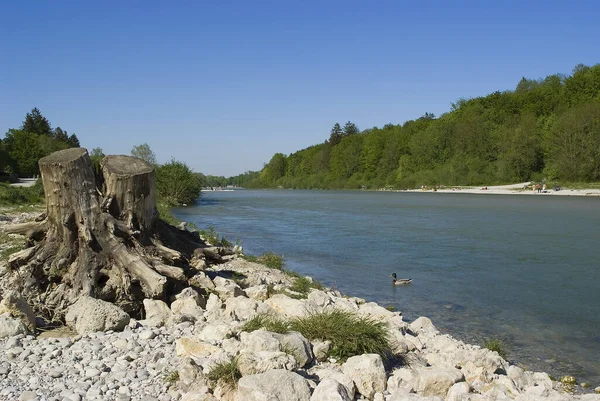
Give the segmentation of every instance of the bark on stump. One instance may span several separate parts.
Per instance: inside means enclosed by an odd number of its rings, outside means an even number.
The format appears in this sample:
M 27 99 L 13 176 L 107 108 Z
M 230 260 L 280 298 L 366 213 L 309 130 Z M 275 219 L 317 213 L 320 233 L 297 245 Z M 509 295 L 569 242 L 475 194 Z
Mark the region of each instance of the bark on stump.
M 115 303 L 131 314 L 138 315 L 144 298 L 164 299 L 190 285 L 187 280 L 197 272 L 189 263 L 193 255 L 203 254 L 207 247 L 198 234 L 176 228 L 159 220 L 156 208 L 154 167 L 143 160 L 128 156 L 106 156 L 101 163 L 106 188 L 104 196 L 97 190 L 92 167 L 87 151 L 81 147 L 56 152 L 40 160 L 39 164 L 46 197 L 47 212 L 39 221 L 8 227 L 7 232 L 27 233 L 29 247 L 11 256 L 9 260 L 10 273 L 6 279 L 19 288 L 36 312 L 54 320 L 62 320 L 68 306 L 84 295 Z

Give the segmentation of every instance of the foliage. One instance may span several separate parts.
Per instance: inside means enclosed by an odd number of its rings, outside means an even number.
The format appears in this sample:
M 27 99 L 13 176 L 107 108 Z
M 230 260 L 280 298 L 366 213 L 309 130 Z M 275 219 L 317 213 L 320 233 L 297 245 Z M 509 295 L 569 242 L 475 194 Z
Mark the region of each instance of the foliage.
M 317 281 L 304 276 L 300 276 L 295 278 L 293 283 L 289 288 L 289 290 L 300 293 L 305 296 L 309 293 L 311 289 L 316 289 L 320 290 L 323 289 L 323 285 Z
M 157 164 L 156 160 L 156 156 L 147 143 L 143 143 L 143 144 L 135 146 L 131 149 L 131 155 L 146 161 L 152 164 Z
M 180 378 L 179 376 L 179 372 L 176 370 L 175 370 L 165 375 L 164 380 L 165 383 L 169 385 L 173 385 L 177 383 L 178 382 Z
M 185 204 L 192 204 L 200 197 L 201 191 L 201 183 L 198 176 L 192 172 L 192 170 L 184 163 L 173 159 L 169 163 L 156 167 L 156 187 L 158 198 L 163 201 L 168 205 L 173 206 Z
M 208 372 L 207 377 L 211 382 L 231 387 L 235 387 L 240 378 L 242 377 L 238 367 L 237 360 L 235 358 L 228 362 L 221 362 L 217 364 Z
M 502 358 L 506 358 L 508 354 L 508 346 L 506 342 L 503 338 L 489 338 L 491 339 L 487 339 L 484 343 L 484 348 L 497 352 Z
M 521 79 L 515 89 L 470 99 L 458 99 L 449 112 L 437 117 L 430 113 L 399 125 L 389 124 L 360 132 L 354 123 L 348 122 L 342 127 L 336 122 L 323 143 L 306 148 L 286 156 L 280 153 L 275 154 L 260 172 L 247 172 L 239 176 L 230 178 L 228 182 L 249 188 L 363 189 L 418 187 L 422 185 L 488 185 L 546 179 L 555 181 L 562 185 L 570 181 L 591 182 L 600 180 L 600 64 L 590 67 L 578 64 L 570 76 L 555 74 L 539 80 Z
M 283 257 L 272 252 L 265 252 L 261 256 L 247 255 L 242 256 L 246 261 L 258 263 L 265 265 L 265 266 L 273 269 L 282 270 L 285 264 Z
M 206 241 L 212 245 L 217 246 L 231 247 L 233 244 L 224 236 L 220 237 L 218 233 L 216 232 L 215 227 L 211 225 L 207 230 L 199 230 L 200 236 Z
M 44 202 L 44 189 L 39 179 L 32 187 L 20 187 L 14 186 L 4 183 L 0 183 L 0 205 L 38 204 Z
M 250 332 L 255 331 L 261 329 L 272 332 L 277 333 L 284 334 L 290 331 L 289 330 L 288 323 L 271 316 L 267 315 L 256 315 L 245 323 L 241 330 L 243 331 Z
M 333 310 L 326 312 L 317 313 L 304 317 L 295 319 L 290 322 L 290 330 L 299 332 L 309 340 L 328 340 L 332 343 L 330 355 L 339 359 L 344 360 L 352 356 L 368 353 L 378 354 L 387 359 L 390 354 L 390 347 L 385 324 L 366 317 L 356 315 L 348 311 Z
M 56 151 L 73 147 L 79 147 L 79 141 L 74 134 L 69 136 L 67 132 L 58 127 L 54 130 L 51 129 L 51 125 L 47 118 L 43 116 L 36 107 L 29 113 L 27 113 L 21 129 L 9 129 L 0 145 L 0 169 L 5 169 L 20 176 L 33 176 L 39 174 L 39 168 L 38 163 L 39 159 Z

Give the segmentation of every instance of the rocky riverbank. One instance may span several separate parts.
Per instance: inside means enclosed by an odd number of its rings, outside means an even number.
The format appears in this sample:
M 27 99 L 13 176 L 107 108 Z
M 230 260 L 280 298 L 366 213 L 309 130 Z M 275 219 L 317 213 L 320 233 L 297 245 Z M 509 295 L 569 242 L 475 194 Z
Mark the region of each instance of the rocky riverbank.
M 67 316 L 68 330 L 38 332 L 37 336 L 28 332 L 36 323 L 28 307 L 21 302 L 17 292 L 4 288 L 0 307 L 0 400 L 173 400 L 202 401 L 227 400 L 240 401 L 279 400 L 293 401 L 366 400 L 389 401 L 412 400 L 600 400 L 599 394 L 573 394 L 579 387 L 554 381 L 545 373 L 529 372 L 510 364 L 494 352 L 461 342 L 438 331 L 427 317 L 405 323 L 400 312 L 390 311 L 372 302 L 344 295 L 329 289 L 311 289 L 305 294 L 292 287 L 298 278 L 233 255 L 226 263 L 208 268 L 196 277 L 197 285 L 206 289 L 206 295 L 187 288 L 168 303 L 149 299 L 144 302 L 144 320 L 133 320 L 114 305 L 85 297 L 71 307 Z M 343 311 L 352 316 L 383 323 L 389 340 L 389 351 L 385 354 L 362 354 L 343 359 L 332 357 L 336 344 L 307 337 L 295 331 L 249 328 L 248 321 L 257 322 L 256 316 L 267 316 L 277 322 L 291 321 L 332 311 Z

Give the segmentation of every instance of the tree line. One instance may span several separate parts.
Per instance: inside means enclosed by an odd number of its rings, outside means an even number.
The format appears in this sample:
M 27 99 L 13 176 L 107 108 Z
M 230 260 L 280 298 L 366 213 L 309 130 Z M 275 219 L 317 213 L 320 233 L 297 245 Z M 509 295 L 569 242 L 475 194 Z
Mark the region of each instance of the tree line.
M 35 107 L 31 112 L 27 113 L 21 127 L 17 129 L 9 129 L 4 139 L 0 140 L 0 172 L 15 177 L 31 177 L 40 174 L 38 163 L 39 159 L 59 150 L 75 147 L 80 147 L 80 142 L 75 134 L 70 135 L 59 127 L 52 129 L 49 120 Z M 133 147 L 130 154 L 155 165 L 157 200 L 160 206 L 168 207 L 194 203 L 200 196 L 203 183 L 203 175 L 194 172 L 186 163 L 173 159 L 166 163 L 162 164 L 157 163 L 156 156 L 148 144 L 144 143 Z M 106 156 L 101 148 L 93 148 L 89 154 L 96 177 L 97 187 L 102 191 L 103 177 L 100 162 Z M 36 185 L 36 190 L 43 191 L 42 185 Z
M 338 123 L 334 125 L 326 141 L 288 155 L 276 153 L 260 172 L 249 172 L 227 179 L 228 183 L 248 187 L 263 187 L 345 189 L 413 188 L 423 185 L 475 185 L 547 180 L 557 182 L 587 182 L 600 181 L 600 63 L 591 67 L 580 64 L 575 67 L 571 75 L 554 74 L 542 79 L 521 79 L 513 90 L 497 91 L 486 96 L 459 100 L 451 105 L 451 110 L 438 117 L 426 112 L 422 117 L 399 125 L 389 124 L 360 131 L 350 122 L 342 128 Z

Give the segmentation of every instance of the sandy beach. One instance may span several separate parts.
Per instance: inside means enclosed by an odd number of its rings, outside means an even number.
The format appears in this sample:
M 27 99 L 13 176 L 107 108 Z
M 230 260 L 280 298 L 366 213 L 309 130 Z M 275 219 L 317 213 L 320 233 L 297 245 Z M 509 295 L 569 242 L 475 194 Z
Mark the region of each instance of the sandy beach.
M 532 190 L 530 181 L 516 184 L 495 186 L 467 187 L 445 187 L 434 190 L 433 188 L 413 189 L 402 192 L 426 192 L 449 193 L 456 193 L 479 194 L 488 195 L 492 194 L 511 195 L 557 196 L 600 196 L 600 189 L 576 189 L 562 188 L 557 191 L 553 188 L 549 188 L 544 192 L 539 192 Z

